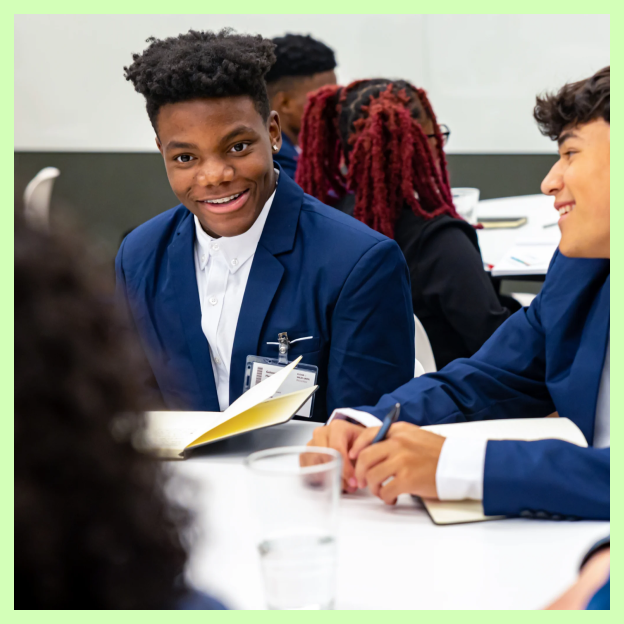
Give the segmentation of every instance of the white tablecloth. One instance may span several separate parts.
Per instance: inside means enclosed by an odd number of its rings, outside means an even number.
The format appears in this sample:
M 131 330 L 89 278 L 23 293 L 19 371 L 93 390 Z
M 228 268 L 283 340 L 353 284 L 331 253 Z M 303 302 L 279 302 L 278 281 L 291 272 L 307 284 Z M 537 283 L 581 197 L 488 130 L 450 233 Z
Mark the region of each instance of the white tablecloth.
M 488 265 L 496 265 L 503 257 L 519 240 L 524 241 L 531 240 L 552 242 L 553 253 L 560 239 L 560 230 L 556 224 L 544 229 L 544 225 L 556 223 L 559 217 L 554 208 L 554 198 L 543 195 L 524 196 L 485 200 L 480 202 L 477 207 L 477 218 L 514 217 L 521 217 L 526 216 L 528 220 L 527 224 L 518 228 L 508 229 L 479 229 L 477 233 L 484 263 Z M 523 272 L 523 266 L 519 264 L 517 276 L 521 276 Z
M 341 498 L 337 596 L 337 609 L 533 609 L 543 607 L 574 580 L 582 555 L 595 541 L 609 533 L 609 522 L 563 522 L 517 519 L 451 526 L 435 526 L 421 507 L 406 496 L 393 508 L 366 493 Z M 198 536 L 189 565 L 189 578 L 196 587 L 211 592 L 232 608 L 263 609 L 264 605 L 258 556 L 255 548 L 253 515 L 249 507 L 243 458 L 253 450 L 308 442 L 315 423 L 292 422 L 285 425 L 254 433 L 252 438 L 233 439 L 217 452 L 206 450 L 205 455 L 169 465 L 176 475 L 188 478 L 189 487 L 176 486 L 176 492 L 195 509 Z

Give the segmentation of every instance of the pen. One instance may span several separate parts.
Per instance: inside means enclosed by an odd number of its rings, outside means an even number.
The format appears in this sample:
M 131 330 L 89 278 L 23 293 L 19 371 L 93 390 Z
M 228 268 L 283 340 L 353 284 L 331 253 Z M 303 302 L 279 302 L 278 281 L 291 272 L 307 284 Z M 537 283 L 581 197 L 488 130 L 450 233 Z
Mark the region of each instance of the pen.
M 552 227 L 558 225 L 558 221 L 556 222 L 550 223 L 543 225 L 543 228 L 547 228 Z
M 385 417 L 383 423 L 377 434 L 373 440 L 371 444 L 374 444 L 384 440 L 392 424 L 395 423 L 399 416 L 400 412 L 400 404 L 396 403 L 389 413 Z
M 516 257 L 511 257 L 511 259 L 522 264 L 526 266 L 530 266 L 530 264 Z

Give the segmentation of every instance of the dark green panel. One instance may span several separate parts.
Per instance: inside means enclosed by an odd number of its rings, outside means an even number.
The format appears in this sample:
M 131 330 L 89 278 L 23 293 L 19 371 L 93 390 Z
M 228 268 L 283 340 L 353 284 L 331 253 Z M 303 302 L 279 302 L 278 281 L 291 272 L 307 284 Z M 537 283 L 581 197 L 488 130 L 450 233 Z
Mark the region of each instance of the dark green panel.
M 481 189 L 480 198 L 484 199 L 535 194 L 540 193 L 540 183 L 556 161 L 559 156 L 546 154 L 534 155 L 494 154 L 462 155 L 447 155 L 448 164 L 452 187 L 473 187 Z
M 125 232 L 178 203 L 169 186 L 161 156 L 157 153 L 136 153 L 16 152 L 15 157 L 16 195 L 21 197 L 26 184 L 41 169 L 47 166 L 54 166 L 60 169 L 61 175 L 56 182 L 52 198 L 52 215 L 57 216 L 68 216 L 88 231 L 97 243 L 104 246 L 108 254 L 114 255 Z M 469 186 L 481 188 L 481 199 L 538 193 L 541 180 L 555 161 L 557 156 L 543 155 L 448 155 L 452 186 Z
M 179 203 L 170 189 L 161 155 L 148 153 L 33 153 L 21 152 L 15 154 L 16 196 L 21 196 L 26 185 L 38 171 L 47 166 L 56 166 L 62 173 L 55 183 L 51 204 L 51 215 L 69 217 L 87 230 L 97 242 L 104 245 L 110 255 L 114 255 L 124 233 L 163 211 Z

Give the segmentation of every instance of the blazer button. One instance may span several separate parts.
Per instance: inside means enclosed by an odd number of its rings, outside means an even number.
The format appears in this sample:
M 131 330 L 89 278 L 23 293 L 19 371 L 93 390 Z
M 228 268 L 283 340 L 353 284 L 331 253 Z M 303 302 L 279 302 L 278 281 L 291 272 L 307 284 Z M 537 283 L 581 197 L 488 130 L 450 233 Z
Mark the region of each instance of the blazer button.
M 551 517 L 552 520 L 557 521 L 561 521 L 565 518 L 562 515 L 558 514 L 552 514 Z
M 534 516 L 534 514 L 532 510 L 522 510 L 519 515 L 524 518 L 533 518 Z
M 542 519 L 550 519 L 550 514 L 547 512 L 540 510 L 535 513 L 535 518 Z

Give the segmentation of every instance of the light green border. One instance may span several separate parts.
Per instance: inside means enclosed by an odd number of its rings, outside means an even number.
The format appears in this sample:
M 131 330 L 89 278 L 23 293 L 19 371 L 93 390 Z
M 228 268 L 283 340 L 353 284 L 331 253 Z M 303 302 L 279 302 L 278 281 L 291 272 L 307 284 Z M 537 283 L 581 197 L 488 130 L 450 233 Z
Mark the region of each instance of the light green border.
M 505 623 L 512 623 L 533 615 L 511 612 L 438 612 L 434 613 L 395 611 L 387 614 L 356 612 L 287 612 L 229 612 L 225 613 L 183 612 L 117 613 L 77 612 L 13 612 L 10 619 L 22 622 L 39 620 L 51 624 L 88 620 L 89 624 L 105 623 L 114 618 L 115 624 L 148 620 L 154 624 L 189 617 L 202 621 L 232 620 L 294 622 L 331 621 L 351 624 L 385 621 L 412 623 L 424 621 L 440 624 L 473 624 L 504 619 Z M 2 140 L 13 145 L 13 85 L 9 78 L 13 76 L 13 14 L 64 14 L 133 14 L 174 13 L 173 8 L 185 10 L 174 12 L 191 14 L 210 13 L 218 14 L 257 13 L 261 2 L 250 0 L 211 2 L 192 0 L 182 3 L 110 0 L 106 2 L 80 2 L 72 1 L 11 3 L 11 12 L 3 19 L 1 45 L 4 86 L 2 101 Z M 475 0 L 469 3 L 453 1 L 422 3 L 392 0 L 382 2 L 317 0 L 307 3 L 272 0 L 267 5 L 270 14 L 293 13 L 339 14 L 360 13 L 414 13 L 418 9 L 436 9 L 422 12 L 439 14 L 450 13 L 500 13 L 501 2 Z M 7 242 L 0 247 L 2 255 L 1 274 L 5 304 L 0 315 L 2 331 L 2 395 L 7 414 L 12 412 L 13 396 L 12 354 L 13 322 L 13 282 L 12 259 L 13 245 L 8 233 L 12 228 L 12 214 L 7 211 L 4 217 Z M 616 35 L 611 51 L 613 62 L 619 58 L 622 46 L 617 26 L 620 22 L 616 2 L 570 2 L 525 2 L 503 3 L 510 13 L 548 14 L 559 13 L 602 13 L 611 15 L 612 30 Z M 12 492 L 13 457 L 8 451 L 3 455 L 6 509 L 0 521 L 4 536 L 2 597 L 8 611 L 13 609 L 13 533 Z M 611 375 L 614 380 L 612 398 L 612 426 L 617 437 L 622 429 L 619 416 L 624 402 L 618 375 L 623 369 L 621 324 L 616 323 L 611 352 Z M 613 188 L 614 207 L 622 205 L 622 193 L 617 172 L 622 171 L 622 160 L 618 150 L 613 153 L 616 176 Z M 614 241 L 624 242 L 623 232 L 624 209 L 616 208 L 612 214 Z M 13 157 L 7 151 L 2 170 L 7 183 L 4 188 L 12 187 Z M 613 293 L 614 309 L 619 312 L 619 303 L 624 303 L 621 289 L 616 279 Z M 566 31 L 551 33 L 567 45 L 575 45 Z M 622 504 L 616 487 L 616 496 L 612 503 L 613 515 L 617 517 Z M 617 476 L 622 474 L 621 463 L 616 454 L 613 473 Z M 619 610 L 620 599 L 617 590 L 612 596 L 613 609 Z M 621 254 L 614 244 L 614 258 L 616 265 L 621 265 Z M 370 570 L 373 575 L 394 573 L 390 567 L 385 570 Z M 541 616 L 555 619 L 573 617 L 559 613 Z M 5 435 L 12 445 L 13 421 Z M 389 553 L 389 562 L 395 557 L 400 557 L 402 553 Z M 214 10 L 217 6 L 233 8 L 227 11 Z M 301 31 L 307 30 L 303 20 Z

